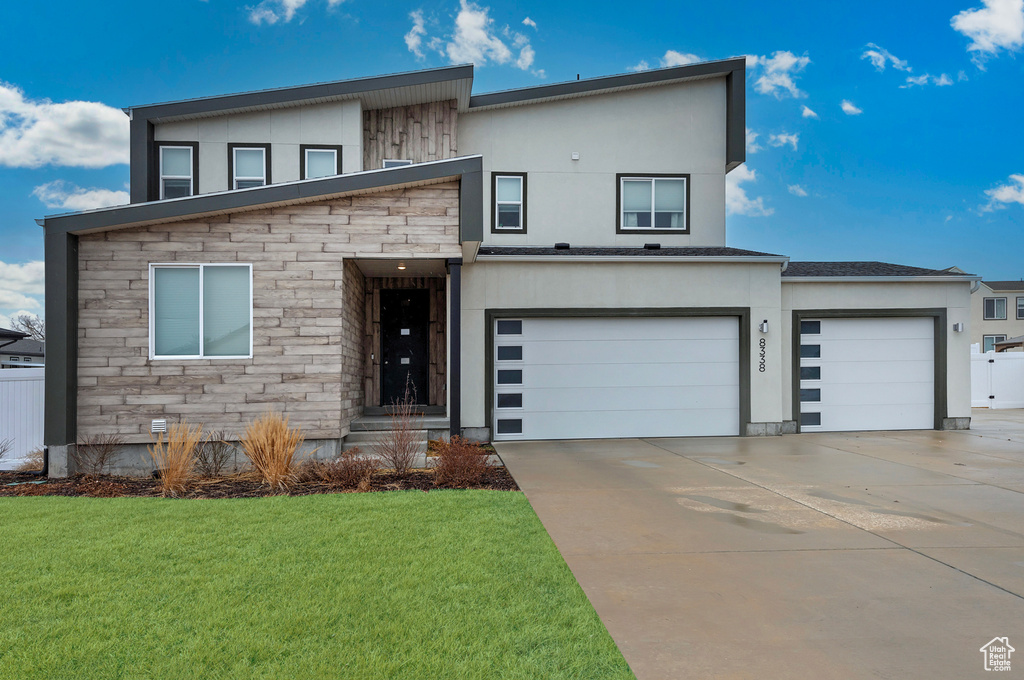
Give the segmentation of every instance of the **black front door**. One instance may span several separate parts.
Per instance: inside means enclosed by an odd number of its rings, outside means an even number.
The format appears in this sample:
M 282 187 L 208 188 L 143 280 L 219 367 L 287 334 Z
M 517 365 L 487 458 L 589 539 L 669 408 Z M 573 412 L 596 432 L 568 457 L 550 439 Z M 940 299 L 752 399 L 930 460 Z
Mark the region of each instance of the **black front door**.
M 404 400 L 408 389 L 408 399 L 414 404 L 426 404 L 428 400 L 429 346 L 428 336 L 429 324 L 429 291 L 422 289 L 380 290 L 382 405 L 387 406 Z

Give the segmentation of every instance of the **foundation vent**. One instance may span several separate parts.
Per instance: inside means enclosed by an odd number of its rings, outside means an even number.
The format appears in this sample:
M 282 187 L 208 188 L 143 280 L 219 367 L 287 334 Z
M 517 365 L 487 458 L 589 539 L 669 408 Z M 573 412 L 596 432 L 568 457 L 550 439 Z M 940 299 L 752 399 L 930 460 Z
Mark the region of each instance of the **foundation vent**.
M 151 433 L 167 433 L 167 421 L 164 419 L 157 420 L 151 420 Z

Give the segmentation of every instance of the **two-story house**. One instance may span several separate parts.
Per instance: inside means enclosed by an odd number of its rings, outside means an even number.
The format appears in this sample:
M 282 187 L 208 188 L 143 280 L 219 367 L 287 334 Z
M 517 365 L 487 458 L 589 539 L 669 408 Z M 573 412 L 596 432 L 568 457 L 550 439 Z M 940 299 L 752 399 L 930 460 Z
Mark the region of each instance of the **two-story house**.
M 745 161 L 745 60 L 735 59 L 486 94 L 472 94 L 472 65 L 131 108 L 131 205 L 46 218 L 48 357 L 46 439 L 58 474 L 67 448 L 83 433 L 117 430 L 142 447 L 155 421 L 185 418 L 234 433 L 267 408 L 282 410 L 323 453 L 336 452 L 356 420 L 410 394 L 425 413 L 440 419 L 450 432 L 492 440 L 665 436 L 764 435 L 809 431 L 969 427 L 970 418 L 968 340 L 970 289 L 977 277 L 875 262 L 790 262 L 788 257 L 726 246 L 726 174 Z
M 995 350 L 997 343 L 1024 336 L 1024 281 L 981 281 L 972 293 L 971 300 L 971 334 L 973 343 L 978 344 L 980 351 L 987 352 Z

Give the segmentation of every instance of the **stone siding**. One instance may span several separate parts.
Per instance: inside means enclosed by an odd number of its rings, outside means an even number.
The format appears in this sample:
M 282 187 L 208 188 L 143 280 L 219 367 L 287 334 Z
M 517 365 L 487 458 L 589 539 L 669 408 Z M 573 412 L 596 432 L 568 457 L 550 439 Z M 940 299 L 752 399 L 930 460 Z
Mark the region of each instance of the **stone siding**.
M 313 440 L 345 436 L 350 418 L 361 409 L 363 328 L 353 319 L 363 312 L 365 291 L 359 287 L 358 271 L 344 261 L 354 257 L 459 257 L 457 181 L 264 210 L 243 212 L 192 222 L 181 222 L 87 235 L 80 237 L 78 436 L 116 431 L 137 443 L 148 442 L 151 419 L 186 420 L 237 436 L 251 418 L 271 408 L 281 410 Z M 245 262 L 253 264 L 253 355 L 252 359 L 149 360 L 149 263 L 191 263 Z
M 453 158 L 457 156 L 457 131 L 458 113 L 456 100 L 445 101 L 376 110 L 363 111 L 363 170 L 382 169 L 384 159 L 399 159 L 421 162 Z

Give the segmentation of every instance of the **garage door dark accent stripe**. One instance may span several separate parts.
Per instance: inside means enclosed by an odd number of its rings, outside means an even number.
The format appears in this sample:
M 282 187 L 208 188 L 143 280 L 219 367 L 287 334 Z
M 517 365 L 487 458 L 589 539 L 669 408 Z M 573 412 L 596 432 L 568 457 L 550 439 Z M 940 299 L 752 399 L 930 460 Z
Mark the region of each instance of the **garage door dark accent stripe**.
M 674 317 L 737 317 L 739 325 L 739 414 L 738 432 L 741 436 L 745 434 L 750 421 L 751 401 L 750 362 L 750 307 L 710 307 L 706 308 L 614 308 L 496 309 L 485 309 L 485 368 L 486 372 L 485 387 L 486 392 L 485 412 L 487 419 L 487 427 L 491 427 L 494 421 L 495 320 L 503 318 L 545 318 Z
M 933 318 L 934 358 L 934 430 L 942 429 L 942 424 L 947 416 L 947 310 L 943 308 L 927 308 L 923 309 L 870 309 L 794 310 L 792 314 L 792 365 L 791 372 L 792 418 L 796 425 L 796 431 L 800 433 L 800 369 L 801 323 L 803 319 L 832 318 L 870 318 L 929 317 Z

